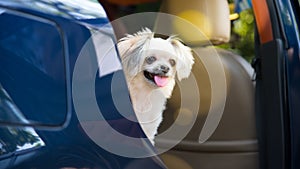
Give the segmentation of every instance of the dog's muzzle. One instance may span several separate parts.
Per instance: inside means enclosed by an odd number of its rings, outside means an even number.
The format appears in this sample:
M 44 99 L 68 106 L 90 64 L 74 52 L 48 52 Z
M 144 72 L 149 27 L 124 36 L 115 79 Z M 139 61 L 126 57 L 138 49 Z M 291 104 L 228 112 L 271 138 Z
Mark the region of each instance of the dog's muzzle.
M 162 87 L 166 86 L 169 80 L 169 78 L 166 74 L 168 73 L 170 68 L 167 66 L 161 65 L 160 67 L 156 69 L 152 72 L 145 70 L 144 73 L 145 78 L 156 85 L 156 86 L 161 87 Z

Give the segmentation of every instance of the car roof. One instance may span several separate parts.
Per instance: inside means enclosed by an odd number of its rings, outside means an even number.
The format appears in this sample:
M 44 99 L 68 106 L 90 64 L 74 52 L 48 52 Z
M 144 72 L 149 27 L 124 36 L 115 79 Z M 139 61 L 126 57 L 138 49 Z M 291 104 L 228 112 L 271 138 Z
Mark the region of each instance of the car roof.
M 53 15 L 62 17 L 75 20 L 84 20 L 102 18 L 107 18 L 106 12 L 105 12 L 103 8 L 97 1 L 91 0 L 11 0 L 9 1 L 5 0 L 0 0 L 0 14 L 1 12 L 1 6 L 4 6 L 9 8 L 16 9 L 24 11 L 31 11 L 43 13 L 50 15 Z

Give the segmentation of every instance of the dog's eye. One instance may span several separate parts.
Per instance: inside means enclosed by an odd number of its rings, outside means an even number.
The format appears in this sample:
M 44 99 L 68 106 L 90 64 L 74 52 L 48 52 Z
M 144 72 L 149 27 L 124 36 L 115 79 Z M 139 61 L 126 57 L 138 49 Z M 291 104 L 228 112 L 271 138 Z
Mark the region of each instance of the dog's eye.
M 176 65 L 176 61 L 174 59 L 170 59 L 169 61 L 171 65 L 171 66 L 175 66 Z
M 146 62 L 149 64 L 151 64 L 156 61 L 156 57 L 152 56 L 150 56 L 146 58 Z

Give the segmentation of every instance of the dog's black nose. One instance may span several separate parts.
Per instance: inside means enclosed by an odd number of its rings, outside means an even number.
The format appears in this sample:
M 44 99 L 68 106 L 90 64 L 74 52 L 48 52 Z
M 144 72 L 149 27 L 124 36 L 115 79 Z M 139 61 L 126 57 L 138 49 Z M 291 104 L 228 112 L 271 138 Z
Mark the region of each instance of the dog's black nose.
M 160 68 L 163 73 L 168 73 L 168 72 L 170 68 L 168 66 L 162 65 L 161 64 Z

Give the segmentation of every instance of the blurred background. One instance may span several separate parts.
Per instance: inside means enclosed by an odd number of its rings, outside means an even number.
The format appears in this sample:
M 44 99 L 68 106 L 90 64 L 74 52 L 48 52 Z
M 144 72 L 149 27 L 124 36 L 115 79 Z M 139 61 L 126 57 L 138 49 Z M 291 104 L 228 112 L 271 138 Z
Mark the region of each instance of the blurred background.
M 251 1 L 249 0 L 228 0 L 230 10 L 231 30 L 231 37 L 229 42 L 219 45 L 218 47 L 230 50 L 242 56 L 249 62 L 251 62 L 251 60 L 254 56 L 254 22 L 255 24 L 254 18 Z M 124 16 L 136 13 L 143 12 L 156 12 L 160 11 L 161 5 L 163 1 L 161 0 L 97 0 L 103 5 L 109 16 L 109 20 L 114 20 Z

